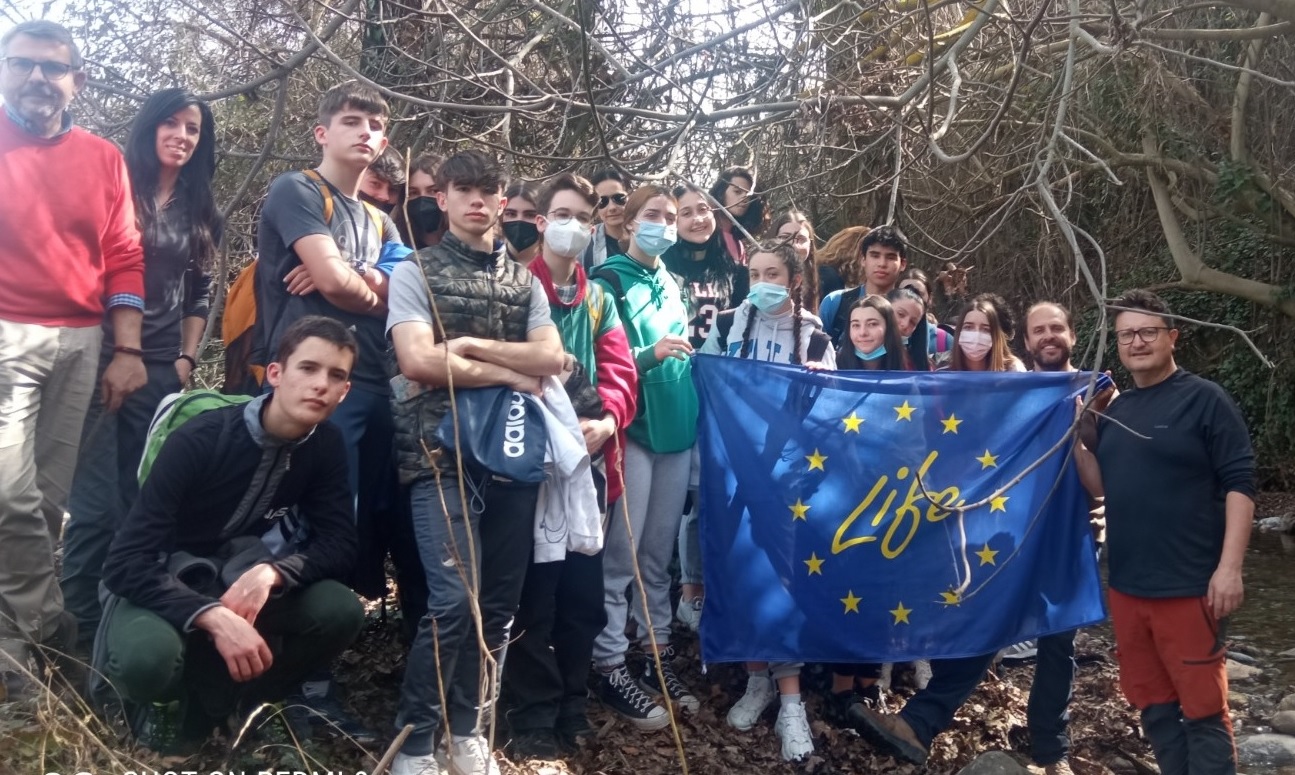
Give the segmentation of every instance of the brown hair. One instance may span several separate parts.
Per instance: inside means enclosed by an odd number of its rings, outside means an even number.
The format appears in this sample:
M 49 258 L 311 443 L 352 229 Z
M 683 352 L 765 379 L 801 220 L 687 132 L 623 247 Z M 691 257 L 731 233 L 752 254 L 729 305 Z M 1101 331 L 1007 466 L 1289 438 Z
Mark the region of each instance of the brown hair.
M 319 315 L 308 315 L 297 320 L 288 327 L 280 338 L 276 350 L 275 362 L 286 365 L 289 359 L 306 339 L 313 337 L 319 338 L 341 349 L 349 351 L 355 359 L 358 355 L 358 344 L 354 335 L 344 324 L 333 318 Z
M 826 266 L 835 268 L 842 278 L 847 288 L 861 286 L 863 282 L 861 243 L 871 230 L 868 226 L 852 226 L 844 229 L 833 235 L 816 255 L 816 262 L 819 267 Z
M 384 123 L 389 116 L 388 104 L 378 90 L 356 80 L 348 80 L 334 86 L 322 95 L 318 108 L 318 123 L 327 128 L 336 114 L 348 108 L 381 117 Z
M 624 222 L 628 223 L 636 219 L 639 213 L 651 199 L 658 197 L 664 197 L 677 207 L 678 201 L 669 188 L 661 185 L 648 183 L 638 187 L 628 198 L 624 207 Z M 632 236 L 627 230 L 625 238 L 619 241 L 622 249 L 628 251 Z
M 788 273 L 789 286 L 788 290 L 792 303 L 792 351 L 789 362 L 794 365 L 802 365 L 801 348 L 801 331 L 802 325 L 801 312 L 805 290 L 804 278 L 805 267 L 795 250 L 788 242 L 767 242 L 747 245 L 748 260 L 759 254 L 771 254 L 781 260 Z M 753 307 L 748 310 L 746 323 L 743 333 L 738 357 L 744 358 L 748 357 L 751 343 L 750 339 L 758 312 Z M 798 277 L 803 278 L 799 289 L 791 286 Z
M 569 172 L 560 174 L 550 180 L 540 193 L 535 203 L 540 214 L 546 216 L 551 207 L 554 196 L 561 191 L 571 191 L 577 194 L 588 204 L 595 208 L 599 200 L 592 183 L 583 177 Z
M 1017 360 L 1010 350 L 1009 344 L 1014 328 L 1014 322 L 1006 302 L 998 294 L 984 293 L 971 299 L 958 317 L 958 322 L 955 332 L 955 339 L 960 336 L 967 314 L 973 311 L 978 311 L 985 315 L 990 327 L 992 340 L 989 358 L 988 371 L 1011 371 L 1010 365 Z M 950 369 L 956 371 L 970 370 L 960 347 L 955 344 L 952 350 Z

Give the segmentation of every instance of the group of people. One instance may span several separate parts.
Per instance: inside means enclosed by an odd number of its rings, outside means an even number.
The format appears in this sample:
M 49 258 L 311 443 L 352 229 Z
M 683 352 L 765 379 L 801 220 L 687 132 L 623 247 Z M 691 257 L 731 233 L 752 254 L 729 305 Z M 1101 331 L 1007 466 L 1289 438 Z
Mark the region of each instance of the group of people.
M 1011 308 L 996 294 L 978 294 L 944 327 L 931 315 L 931 287 L 895 227 L 848 228 L 821 247 L 809 219 L 792 209 L 770 220 L 751 169 L 727 169 L 713 187 L 637 185 L 616 169 L 513 184 L 496 159 L 478 149 L 405 161 L 387 145 L 388 105 L 377 91 L 352 80 L 324 94 L 313 134 L 323 153 L 317 168 L 276 177 L 261 209 L 253 278 L 256 320 L 242 399 L 198 414 L 169 433 L 141 481 L 140 461 L 160 402 L 189 383 L 208 314 L 211 260 L 223 229 L 211 196 L 215 133 L 211 108 L 183 89 L 164 89 L 145 100 L 122 154 L 74 124 L 66 107 L 86 81 L 82 60 L 68 31 L 50 22 L 24 22 L 0 37 L 0 186 L 25 193 L 0 206 L 0 612 L 0 668 L 8 694 L 22 694 L 40 661 L 57 651 L 89 655 L 101 706 L 121 708 L 141 742 L 165 750 L 270 701 L 305 710 L 300 723 L 377 741 L 340 703 L 328 667 L 363 628 L 361 597 L 382 598 L 391 557 L 408 647 L 396 727 L 413 726 L 391 768 L 398 775 L 498 773 L 483 725 L 497 704 L 516 756 L 556 757 L 591 731 L 585 707 L 592 664 L 602 704 L 639 730 L 664 728 L 671 707 L 696 714 L 703 701 L 676 673 L 671 619 L 697 630 L 705 592 L 699 543 L 697 405 L 689 357 L 698 352 L 827 370 L 1023 371 Z M 1112 610 L 1126 696 L 1137 707 L 1164 773 L 1234 771 L 1222 624 L 1242 600 L 1241 566 L 1253 510 L 1254 460 L 1241 414 L 1223 390 L 1175 365 L 1175 320 L 1161 298 L 1136 290 L 1119 299 L 1113 334 L 1134 388 L 1087 405 L 1074 458 L 1090 494 L 1105 499 Z M 898 757 L 918 764 L 996 656 L 932 661 L 929 679 L 898 715 L 880 712 L 877 665 L 833 665 L 829 714 Z M 1074 632 L 1041 637 L 1029 711 L 1033 759 L 1051 773 L 1068 773 L 1066 719 L 1074 668 Z M 747 691 L 727 711 L 730 726 L 750 730 L 772 707 L 784 759 L 804 760 L 815 745 L 800 686 L 802 664 L 747 663 Z M 1074 325 L 1066 308 L 1043 300 L 1026 311 L 1022 340 L 1034 371 L 1073 370 Z M 518 472 L 536 406 L 556 475 L 541 483 Z M 502 457 L 472 446 L 504 417 Z M 672 606 L 672 565 L 678 553 L 682 597 Z M 630 664 L 632 636 L 647 659 Z

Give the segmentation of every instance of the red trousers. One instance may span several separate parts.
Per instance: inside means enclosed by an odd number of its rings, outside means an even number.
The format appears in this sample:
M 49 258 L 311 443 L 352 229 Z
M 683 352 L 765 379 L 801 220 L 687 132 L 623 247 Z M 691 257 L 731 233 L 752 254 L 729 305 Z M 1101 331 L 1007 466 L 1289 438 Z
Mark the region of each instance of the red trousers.
M 1220 636 L 1218 624 L 1205 598 L 1150 598 L 1131 596 L 1110 588 L 1109 593 L 1110 613 L 1115 634 L 1122 690 L 1130 703 L 1142 711 L 1153 705 L 1178 702 L 1185 720 L 1203 719 L 1220 714 L 1230 735 L 1232 730 L 1227 705 L 1226 645 Z

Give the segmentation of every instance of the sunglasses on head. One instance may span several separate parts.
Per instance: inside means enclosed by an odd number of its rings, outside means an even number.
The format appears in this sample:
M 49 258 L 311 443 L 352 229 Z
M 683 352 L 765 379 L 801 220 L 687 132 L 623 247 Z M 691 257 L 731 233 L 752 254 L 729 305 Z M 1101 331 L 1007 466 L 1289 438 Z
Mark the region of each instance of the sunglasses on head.
M 624 206 L 627 201 L 627 194 L 623 193 L 617 193 L 610 196 L 600 196 L 597 206 L 598 211 L 604 209 L 611 203 L 614 203 L 619 206 Z

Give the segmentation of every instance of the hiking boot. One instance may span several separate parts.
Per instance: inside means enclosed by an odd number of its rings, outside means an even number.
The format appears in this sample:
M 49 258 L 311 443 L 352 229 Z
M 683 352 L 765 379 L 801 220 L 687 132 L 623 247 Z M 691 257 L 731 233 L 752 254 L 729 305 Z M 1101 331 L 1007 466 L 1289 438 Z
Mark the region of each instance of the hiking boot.
M 749 675 L 745 693 L 732 707 L 727 715 L 727 724 L 740 731 L 749 730 L 757 723 L 760 717 L 774 701 L 776 694 L 771 680 L 767 672 Z
M 1057 762 L 1044 766 L 1044 775 L 1075 775 L 1069 764 L 1068 759 L 1064 758 Z
M 691 599 L 685 599 L 681 598 L 676 609 L 676 618 L 691 631 L 695 633 L 699 631 L 699 627 L 704 598 L 699 596 Z
M 338 698 L 335 685 L 327 693 L 309 697 L 300 693 L 289 696 L 284 702 L 293 731 L 304 739 L 322 735 L 335 738 L 349 739 L 362 746 L 372 745 L 378 742 L 378 736 L 354 718 Z
M 450 775 L 500 775 L 500 770 L 484 737 L 475 736 L 461 742 L 449 744 L 448 769 Z
M 179 755 L 185 752 L 181 734 L 183 721 L 184 703 L 179 700 L 169 702 L 157 702 L 142 704 L 135 707 L 130 723 L 131 731 L 140 745 L 160 754 L 168 756 Z
M 444 775 L 445 771 L 434 754 L 415 756 L 398 753 L 392 761 L 388 771 L 388 775 Z
M 509 756 L 516 762 L 533 759 L 544 760 L 554 760 L 561 757 L 561 752 L 555 731 L 542 728 L 525 730 L 514 730 L 513 735 L 506 747 Z
M 873 709 L 856 705 L 851 708 L 851 715 L 858 720 L 860 733 L 881 751 L 892 756 L 917 765 L 923 765 L 926 761 L 929 752 L 916 736 L 909 724 L 898 715 L 881 713 Z
M 579 751 L 582 740 L 590 738 L 594 735 L 594 729 L 590 724 L 586 715 L 582 714 L 576 715 L 558 717 L 555 727 L 555 735 L 560 749 L 565 753 L 573 754 Z
M 635 728 L 645 731 L 659 730 L 669 724 L 669 718 L 666 710 L 662 707 L 634 681 L 627 667 L 623 664 L 602 676 L 600 691 L 603 704 L 630 722 Z
M 781 754 L 784 761 L 793 762 L 802 761 L 812 753 L 814 749 L 811 731 L 803 703 L 797 702 L 781 706 L 775 726 L 775 731 L 781 741 Z
M 673 647 L 667 647 L 660 652 L 661 671 L 665 682 L 665 692 L 662 691 L 656 667 L 656 661 L 649 655 L 645 665 L 644 675 L 641 680 L 645 689 L 656 695 L 668 694 L 670 701 L 689 713 L 696 713 L 700 708 L 700 701 L 676 675 L 672 664 L 675 654 Z

